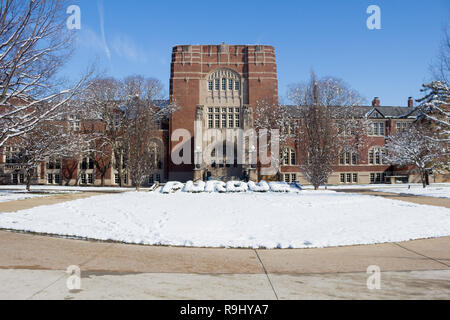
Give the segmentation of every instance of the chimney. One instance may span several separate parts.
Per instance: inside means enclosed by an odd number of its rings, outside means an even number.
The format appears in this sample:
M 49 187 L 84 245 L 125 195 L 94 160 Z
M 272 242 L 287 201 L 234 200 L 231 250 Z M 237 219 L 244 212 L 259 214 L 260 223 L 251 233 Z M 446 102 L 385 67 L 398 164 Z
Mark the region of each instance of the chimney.
M 408 106 L 409 108 L 413 108 L 414 106 L 414 101 L 412 97 L 409 97 L 408 100 Z
M 375 97 L 373 101 L 372 102 L 372 106 L 375 107 L 379 107 L 380 105 L 380 101 L 379 97 Z

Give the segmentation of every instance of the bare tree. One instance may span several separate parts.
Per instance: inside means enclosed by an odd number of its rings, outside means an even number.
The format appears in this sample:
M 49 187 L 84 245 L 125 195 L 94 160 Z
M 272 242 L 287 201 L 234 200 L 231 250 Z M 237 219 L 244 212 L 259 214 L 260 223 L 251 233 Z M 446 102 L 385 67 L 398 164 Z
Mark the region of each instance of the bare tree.
M 27 179 L 27 190 L 30 191 L 32 179 L 37 171 L 38 165 L 42 162 L 47 162 L 51 160 L 61 163 L 62 159 L 72 158 L 77 155 L 80 151 L 88 146 L 88 142 L 81 136 L 70 131 L 65 123 L 59 123 L 43 121 L 38 124 L 30 131 L 10 141 L 15 143 L 19 148 L 19 153 L 17 156 L 17 163 L 26 171 Z
M 83 97 L 85 117 L 91 119 L 97 119 L 102 125 L 102 129 L 96 132 L 95 146 L 92 146 L 91 157 L 101 172 L 112 165 L 119 175 L 119 186 L 123 185 L 125 173 L 130 173 L 134 185 L 141 185 L 145 175 L 149 175 L 152 169 L 147 162 L 155 157 L 146 153 L 152 139 L 157 135 L 159 122 L 167 119 L 171 112 L 177 109 L 175 104 L 162 107 L 156 105 L 156 100 L 161 98 L 163 86 L 159 80 L 137 76 L 132 76 L 120 81 L 110 78 L 97 79 L 91 82 Z M 112 162 L 107 161 L 108 153 Z
M 127 102 L 124 111 L 125 116 L 123 144 L 126 150 L 127 162 L 127 170 L 129 173 L 133 184 L 138 191 L 145 180 L 156 168 L 158 156 L 157 151 L 155 153 L 155 141 L 157 134 L 159 124 L 167 115 L 168 110 L 162 109 L 155 105 L 155 100 L 160 97 L 163 86 L 159 80 L 137 76 L 133 76 L 124 79 L 124 91 Z
M 359 94 L 350 88 L 341 80 L 334 78 L 317 79 L 313 72 L 309 83 L 292 86 L 290 90 L 290 97 L 297 105 L 299 117 L 301 120 L 298 138 L 301 146 L 301 168 L 307 180 L 317 189 L 321 185 L 326 183 L 341 154 L 349 151 L 358 152 L 367 145 L 367 131 L 369 127 L 368 120 L 355 113 L 354 107 L 358 105 L 362 100 Z
M 271 148 L 268 152 L 268 156 L 270 156 L 272 165 L 275 166 L 277 173 L 279 173 L 283 162 L 284 162 L 286 155 L 283 151 L 284 148 L 289 146 L 297 141 L 298 135 L 298 119 L 296 119 L 295 108 L 287 106 L 283 106 L 262 100 L 257 103 L 255 110 L 254 126 L 258 133 L 260 140 L 265 139 Z M 278 132 L 278 140 L 280 152 L 275 152 L 272 148 L 271 142 L 272 140 L 272 135 L 275 131 Z
M 418 168 L 423 186 L 426 189 L 427 183 L 428 170 L 439 168 L 444 165 L 448 167 L 447 144 L 432 137 L 436 134 L 423 125 L 419 127 L 416 125 L 410 127 L 404 131 L 392 136 L 388 138 L 386 145 L 386 152 L 385 160 L 393 165 L 404 166 L 413 165 Z
M 71 89 L 61 89 L 62 84 L 56 77 L 58 72 L 71 55 L 73 47 L 73 34 L 65 26 L 65 11 L 69 3 L 64 0 L 34 0 L 30 1 L 14 0 L 2 0 L 0 6 L 0 147 L 9 139 L 21 135 L 32 130 L 40 121 L 48 119 L 62 106 L 70 100 L 82 87 L 93 71 L 88 71 L 77 84 L 73 85 Z

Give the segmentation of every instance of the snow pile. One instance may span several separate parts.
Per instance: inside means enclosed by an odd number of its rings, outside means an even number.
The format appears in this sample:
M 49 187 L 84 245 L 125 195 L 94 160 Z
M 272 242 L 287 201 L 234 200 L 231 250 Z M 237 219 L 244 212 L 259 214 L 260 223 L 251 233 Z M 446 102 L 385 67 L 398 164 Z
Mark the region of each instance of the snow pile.
M 185 191 L 183 192 L 194 193 L 200 193 L 205 191 L 205 189 L 206 183 L 202 181 L 197 181 L 199 182 L 195 183 L 192 181 L 188 181 L 185 186 L 183 190 Z
M 235 181 L 228 181 L 226 185 L 226 191 L 230 193 L 237 193 L 246 192 L 248 191 L 248 187 L 247 183 L 243 182 Z
M 251 192 L 269 192 L 270 190 L 270 188 L 266 181 L 263 180 L 257 184 L 255 182 L 251 181 L 249 181 L 248 186 Z
M 292 191 L 291 186 L 290 184 L 283 182 L 270 182 L 269 185 L 272 192 L 282 192 L 280 193 L 286 192 L 290 192 Z
M 209 181 L 206 183 L 205 192 L 210 193 L 217 192 L 221 193 L 225 193 L 226 191 L 226 183 L 219 181 L 211 180 L 213 181 Z
M 183 183 L 174 181 L 175 182 L 170 182 L 166 183 L 162 190 L 162 193 L 167 194 L 173 193 L 182 189 L 183 189 L 184 185 Z

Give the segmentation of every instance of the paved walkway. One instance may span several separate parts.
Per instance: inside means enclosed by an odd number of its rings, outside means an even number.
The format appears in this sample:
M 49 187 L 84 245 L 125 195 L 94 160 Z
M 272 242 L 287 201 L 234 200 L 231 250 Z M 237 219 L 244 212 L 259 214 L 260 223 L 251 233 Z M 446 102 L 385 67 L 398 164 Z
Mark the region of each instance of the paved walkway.
M 357 193 L 367 195 L 378 196 L 394 200 L 404 201 L 419 204 L 437 206 L 445 207 L 450 208 L 450 198 L 441 198 L 425 196 L 419 196 L 407 194 L 398 194 L 394 193 L 380 192 L 364 189 L 332 189 L 333 191 L 349 193 Z
M 140 246 L 63 239 L 0 231 L 0 299 L 135 299 L 342 299 L 448 299 L 450 295 L 450 237 L 399 243 L 319 249 L 294 250 L 207 249 Z M 82 273 L 81 290 L 69 291 L 66 285 L 68 277 L 65 271 L 71 265 L 79 266 Z M 375 264 L 381 268 L 381 290 L 368 290 L 366 284 L 368 276 L 367 267 Z
M 320 249 L 268 250 L 179 248 L 129 245 L 113 243 L 91 242 L 0 231 L 0 299 L 450 299 L 450 237 L 397 243 Z M 71 200 L 95 195 L 95 193 L 58 195 L 54 197 L 32 199 L 0 204 L 0 212 L 8 208 L 13 211 L 33 205 L 42 205 Z M 73 264 L 81 269 L 81 290 L 69 290 L 67 286 L 68 276 L 64 271 Z M 367 268 L 374 265 L 381 269 L 381 290 L 371 290 L 367 289 Z

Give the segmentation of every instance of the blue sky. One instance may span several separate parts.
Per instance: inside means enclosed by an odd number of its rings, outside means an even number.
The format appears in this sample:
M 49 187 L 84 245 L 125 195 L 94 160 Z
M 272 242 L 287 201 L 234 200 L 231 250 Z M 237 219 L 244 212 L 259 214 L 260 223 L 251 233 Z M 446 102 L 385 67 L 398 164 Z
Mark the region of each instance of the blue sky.
M 406 105 L 408 96 L 419 97 L 421 84 L 430 79 L 429 64 L 437 54 L 444 27 L 450 20 L 450 0 L 415 1 L 397 0 L 384 1 L 344 0 L 261 1 L 249 0 L 205 1 L 201 0 L 181 1 L 131 0 L 75 0 L 71 3 L 81 7 L 82 28 L 77 33 L 78 40 L 76 53 L 65 70 L 68 76 L 79 74 L 91 61 L 96 61 L 108 75 L 120 78 L 128 75 L 139 74 L 160 79 L 165 85 L 168 93 L 171 52 L 173 46 L 179 44 L 263 44 L 275 46 L 277 55 L 279 86 L 279 96 L 284 97 L 290 84 L 308 80 L 312 68 L 320 76 L 335 76 L 343 79 L 370 101 L 374 96 L 379 96 L 383 105 Z M 367 7 L 373 4 L 381 8 L 381 30 L 367 30 L 366 21 L 369 16 L 366 12 Z

